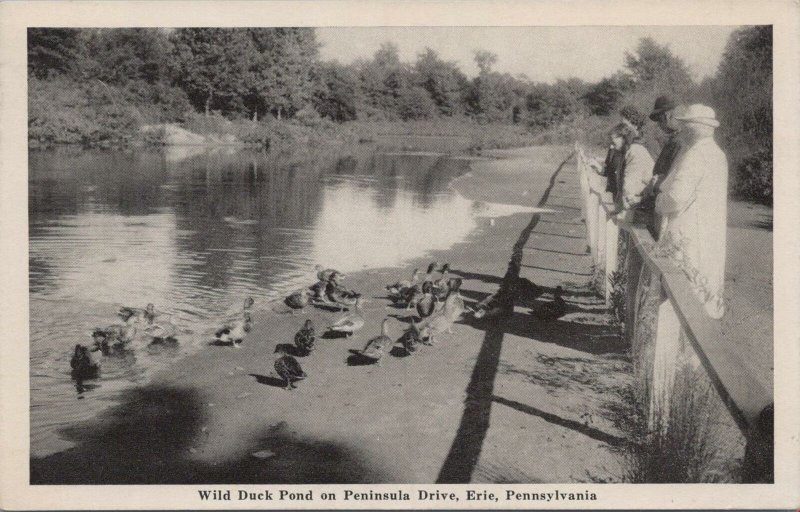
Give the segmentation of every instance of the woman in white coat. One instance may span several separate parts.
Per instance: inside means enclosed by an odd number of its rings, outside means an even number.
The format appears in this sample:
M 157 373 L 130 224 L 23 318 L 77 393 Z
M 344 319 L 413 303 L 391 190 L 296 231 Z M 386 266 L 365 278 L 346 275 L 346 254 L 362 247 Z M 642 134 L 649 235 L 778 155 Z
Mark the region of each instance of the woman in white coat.
M 713 138 L 715 128 L 719 126 L 714 110 L 707 106 L 697 104 L 679 108 L 673 116 L 686 126 L 680 133 L 684 138 L 682 150 L 677 156 L 673 169 L 661 185 L 656 200 L 656 212 L 662 217 L 659 244 L 670 249 L 680 267 L 686 272 L 692 283 L 696 294 L 710 317 L 721 318 L 724 312 L 723 302 L 726 252 L 728 164 L 726 157 Z

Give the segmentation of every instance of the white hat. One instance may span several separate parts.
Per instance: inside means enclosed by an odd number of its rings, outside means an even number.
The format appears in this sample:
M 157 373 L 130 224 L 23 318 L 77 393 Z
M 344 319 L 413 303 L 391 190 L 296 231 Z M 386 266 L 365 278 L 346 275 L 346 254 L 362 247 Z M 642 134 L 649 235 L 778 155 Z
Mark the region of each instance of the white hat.
M 716 118 L 714 109 L 708 106 L 701 104 L 693 104 L 688 106 L 679 106 L 674 113 L 674 119 L 702 124 L 716 128 L 720 125 Z

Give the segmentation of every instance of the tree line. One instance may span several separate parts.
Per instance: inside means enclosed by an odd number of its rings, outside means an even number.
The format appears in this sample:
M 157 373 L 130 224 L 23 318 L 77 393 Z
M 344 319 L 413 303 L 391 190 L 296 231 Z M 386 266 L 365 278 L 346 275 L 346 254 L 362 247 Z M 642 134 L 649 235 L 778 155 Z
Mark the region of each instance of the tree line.
M 719 111 L 723 142 L 738 167 L 745 164 L 758 178 L 747 186 L 764 188 L 771 177 L 772 100 L 771 95 L 771 27 L 743 27 L 732 34 L 716 75 L 696 84 L 686 64 L 667 47 L 649 38 L 641 39 L 635 50 L 626 54 L 625 68 L 594 83 L 574 78 L 545 83 L 526 76 L 497 72 L 498 55 L 482 49 L 474 52 L 479 73 L 469 79 L 455 62 L 445 60 L 434 50 L 426 47 L 413 62 L 402 62 L 396 45 L 387 42 L 369 58 L 346 64 L 322 61 L 314 28 L 183 28 L 170 31 L 146 28 L 104 29 L 30 28 L 28 32 L 28 66 L 33 127 L 46 138 L 53 123 L 74 123 L 67 127 L 77 133 L 88 130 L 93 123 L 112 123 L 115 130 L 146 122 L 180 122 L 193 113 L 231 119 L 280 120 L 315 117 L 340 123 L 354 120 L 403 121 L 442 118 L 462 118 L 481 123 L 518 124 L 535 133 L 614 114 L 630 104 L 646 114 L 656 96 L 669 93 L 679 99 L 708 102 Z M 54 120 L 53 105 L 64 111 L 74 110 Z M 77 98 L 65 105 L 65 87 Z M 94 110 L 91 119 L 76 108 Z

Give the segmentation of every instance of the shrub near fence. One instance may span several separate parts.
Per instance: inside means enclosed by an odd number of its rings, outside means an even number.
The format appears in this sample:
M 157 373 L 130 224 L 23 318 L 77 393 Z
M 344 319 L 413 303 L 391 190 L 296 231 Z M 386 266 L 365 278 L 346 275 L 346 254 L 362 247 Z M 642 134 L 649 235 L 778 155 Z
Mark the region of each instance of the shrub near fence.
M 668 256 L 663 254 L 643 224 L 627 223 L 610 214 L 613 205 L 600 176 L 591 169 L 583 148 L 576 144 L 576 158 L 589 246 L 597 274 L 595 282 L 610 308 L 620 301 L 618 294 L 624 294 L 624 337 L 629 344 L 634 366 L 636 407 L 644 415 L 645 435 L 636 440 L 636 467 L 631 480 L 653 482 L 740 480 L 746 482 L 773 482 L 773 394 L 765 376 L 759 374 L 748 362 L 747 356 L 723 339 L 721 321 L 709 318 L 693 292 L 689 278 Z M 730 468 L 730 461 L 738 459 L 728 451 L 736 444 L 744 448 L 740 451 L 741 463 L 738 468 Z M 722 427 L 726 421 L 737 426 L 734 440 Z M 626 276 L 624 284 L 619 283 L 621 274 Z M 618 244 L 621 236 L 626 243 Z M 618 254 L 621 246 L 626 253 Z

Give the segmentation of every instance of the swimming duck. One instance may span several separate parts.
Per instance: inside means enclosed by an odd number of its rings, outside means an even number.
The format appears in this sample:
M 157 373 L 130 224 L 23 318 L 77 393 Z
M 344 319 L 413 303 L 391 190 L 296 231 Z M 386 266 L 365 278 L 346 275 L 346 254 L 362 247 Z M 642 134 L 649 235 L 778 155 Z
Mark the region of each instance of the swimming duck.
M 97 378 L 99 374 L 99 365 L 92 360 L 88 348 L 80 344 L 76 344 L 75 346 L 73 355 L 70 361 L 71 369 L 71 375 L 73 379 L 80 381 L 87 379 Z
M 121 352 L 125 350 L 125 346 L 135 338 L 137 331 L 136 325 L 126 324 L 124 325 L 113 325 L 103 328 L 95 328 L 92 333 L 93 345 L 92 351 L 100 351 L 104 356 L 108 356 L 116 352 Z
M 250 315 L 249 311 L 244 311 L 241 318 L 228 323 L 215 332 L 214 336 L 217 342 L 222 343 L 229 343 L 234 347 L 238 348 L 240 344 L 251 329 L 252 325 L 251 315 Z
M 303 327 L 295 334 L 294 341 L 296 346 L 303 354 L 308 355 L 314 350 L 315 340 L 315 331 L 314 326 L 311 320 L 307 319 Z
M 131 307 L 121 307 L 118 312 L 119 317 L 127 323 L 137 322 L 144 323 L 152 323 L 156 316 L 154 304 L 148 303 L 144 309 Z
M 416 299 L 416 310 L 419 317 L 424 318 L 428 317 L 435 312 L 437 300 L 433 293 L 433 286 L 431 282 L 425 282 L 422 286 L 422 295 Z
M 168 321 L 159 321 L 145 328 L 144 332 L 151 337 L 151 343 L 154 344 L 173 343 L 177 342 L 177 329 L 175 325 Z
M 360 310 L 361 299 L 357 298 L 355 302 L 354 309 L 353 311 L 347 313 L 327 328 L 331 331 L 344 333 L 348 336 L 361 329 L 365 325 L 365 320 Z
M 285 390 L 290 390 L 295 388 L 294 382 L 304 379 L 308 376 L 306 374 L 302 369 L 298 361 L 292 355 L 284 355 L 275 361 L 274 366 L 276 372 L 286 383 Z
M 364 349 L 360 352 L 362 356 L 366 357 L 381 366 L 381 359 L 386 348 L 391 346 L 393 343 L 391 339 L 388 335 L 388 330 L 387 326 L 390 319 L 386 318 L 382 321 L 381 334 L 369 340 Z
M 311 291 L 307 289 L 303 289 L 294 292 L 288 296 L 284 299 L 284 303 L 291 308 L 292 312 L 297 309 L 303 310 L 310 302 Z
M 539 304 L 538 307 L 532 308 L 531 314 L 544 321 L 554 321 L 566 314 L 567 307 L 566 303 L 562 297 L 563 290 L 561 286 L 557 286 L 553 294 L 553 301 Z
M 401 280 L 391 285 L 387 285 L 386 288 L 389 294 L 390 298 L 399 299 L 405 291 L 418 283 L 420 274 L 419 268 L 415 268 L 412 273 L 410 280 Z

